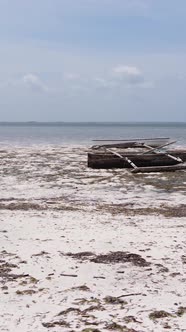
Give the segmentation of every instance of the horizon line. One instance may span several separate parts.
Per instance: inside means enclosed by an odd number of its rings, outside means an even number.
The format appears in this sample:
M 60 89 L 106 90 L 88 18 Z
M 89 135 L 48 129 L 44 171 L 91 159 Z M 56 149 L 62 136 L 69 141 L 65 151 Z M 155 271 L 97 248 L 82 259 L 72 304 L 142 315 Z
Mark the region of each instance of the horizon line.
M 32 120 L 34 121 L 0 121 L 0 124 L 159 124 L 163 123 L 168 124 L 172 124 L 176 123 L 181 124 L 186 124 L 186 121 L 38 121 Z

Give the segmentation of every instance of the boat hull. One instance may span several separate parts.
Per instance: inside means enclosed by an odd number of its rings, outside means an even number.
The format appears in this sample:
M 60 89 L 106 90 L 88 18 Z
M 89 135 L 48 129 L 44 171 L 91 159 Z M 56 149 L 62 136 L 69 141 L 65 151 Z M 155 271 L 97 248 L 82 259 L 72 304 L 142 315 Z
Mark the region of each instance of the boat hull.
M 88 167 L 99 169 L 120 168 L 131 168 L 131 167 L 130 163 L 124 158 L 126 157 L 132 161 L 137 167 L 147 167 L 156 166 L 175 165 L 179 162 L 167 156 L 167 154 L 161 153 L 156 154 L 152 153 L 145 154 L 127 153 L 120 152 L 120 154 L 123 158 L 123 159 L 117 156 L 110 153 L 98 152 L 91 152 L 89 153 L 88 154 Z M 186 162 L 186 150 L 168 150 L 170 151 L 166 151 L 166 153 L 178 158 L 178 157 L 182 159 L 183 162 Z

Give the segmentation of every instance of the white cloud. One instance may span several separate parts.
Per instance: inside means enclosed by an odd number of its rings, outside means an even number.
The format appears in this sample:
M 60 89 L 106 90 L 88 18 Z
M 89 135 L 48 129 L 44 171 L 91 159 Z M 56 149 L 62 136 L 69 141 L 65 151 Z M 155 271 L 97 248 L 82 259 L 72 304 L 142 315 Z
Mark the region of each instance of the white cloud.
M 131 66 L 117 66 L 119 67 L 115 67 L 113 70 L 113 71 L 115 74 L 124 75 L 122 74 L 126 75 L 124 74 L 135 75 L 141 75 L 141 73 L 139 69 L 135 67 Z
M 125 66 L 121 65 L 114 68 L 113 67 L 112 73 L 114 78 L 119 80 L 127 84 L 132 85 L 137 85 L 145 82 L 144 77 L 142 73 L 137 67 L 131 66 Z
M 115 89 L 117 92 L 117 89 L 124 88 L 129 88 L 133 89 L 138 88 L 152 88 L 154 83 L 150 81 L 145 78 L 145 76 L 141 70 L 135 66 L 119 65 L 104 73 L 104 75 L 96 78 L 93 78 L 94 84 L 95 82 L 94 87 L 97 89 Z
M 22 79 L 23 83 L 28 87 L 32 89 L 33 91 L 46 92 L 48 91 L 48 88 L 41 80 L 37 75 L 30 73 L 25 75 L 24 75 Z
M 179 104 L 171 119 L 185 119 L 185 112 L 184 107 L 186 98 L 182 88 L 185 84 L 170 83 L 169 76 L 186 75 L 185 54 L 141 54 L 109 53 L 102 56 L 98 54 L 59 49 L 48 46 L 26 45 L 4 46 L 1 51 L 1 62 L 0 66 L 2 82 L 10 82 L 0 90 L 1 104 L 1 119 L 29 120 L 32 113 L 32 118 L 38 120 L 47 117 L 52 120 L 84 120 L 105 119 L 142 120 L 149 120 L 151 115 L 156 120 L 166 119 L 165 113 L 173 100 L 173 96 Z M 43 85 L 45 90 L 49 87 L 49 93 L 33 93 L 32 89 L 43 92 Z M 139 83 L 131 84 L 128 79 L 132 77 L 136 82 L 136 76 Z M 150 85 L 149 81 L 155 82 L 155 89 L 148 88 Z M 137 98 L 142 100 L 140 104 L 136 102 Z M 74 74 L 80 74 L 76 80 Z M 69 74 L 69 81 L 64 77 Z M 139 82 L 139 77 L 144 79 Z M 159 81 L 165 77 L 165 81 Z M 35 107 L 30 107 L 34 103 Z
M 67 80 L 71 81 L 78 80 L 80 77 L 80 75 L 73 73 L 68 73 L 64 75 L 64 78 Z
M 121 88 L 122 89 L 131 88 L 129 89 L 142 88 L 153 88 L 153 83 L 145 78 L 145 76 L 141 70 L 135 66 L 120 65 L 110 69 L 108 67 L 103 73 L 101 69 L 97 71 L 98 76 L 94 76 L 94 73 L 87 73 L 81 76 L 73 74 L 66 74 L 64 77 L 65 79 L 63 83 L 63 87 L 68 87 L 68 89 L 76 89 L 78 84 L 78 90 L 82 92 L 83 91 L 104 90 L 114 90 L 116 91 Z

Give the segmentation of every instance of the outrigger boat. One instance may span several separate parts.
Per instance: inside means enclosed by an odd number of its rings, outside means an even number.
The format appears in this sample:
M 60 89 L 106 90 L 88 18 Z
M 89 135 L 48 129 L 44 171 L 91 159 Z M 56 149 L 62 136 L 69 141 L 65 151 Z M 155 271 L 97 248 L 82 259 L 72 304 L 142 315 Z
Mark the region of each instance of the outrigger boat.
M 146 172 L 158 172 L 167 171 L 186 170 L 186 149 L 166 149 L 177 141 L 171 141 L 170 138 L 155 138 L 151 139 L 147 138 L 142 139 L 120 140 L 101 140 L 102 144 L 97 145 L 93 145 L 88 153 L 88 167 L 100 169 L 99 168 L 107 169 L 110 168 L 129 168 L 133 173 Z M 96 142 L 100 142 L 98 139 Z

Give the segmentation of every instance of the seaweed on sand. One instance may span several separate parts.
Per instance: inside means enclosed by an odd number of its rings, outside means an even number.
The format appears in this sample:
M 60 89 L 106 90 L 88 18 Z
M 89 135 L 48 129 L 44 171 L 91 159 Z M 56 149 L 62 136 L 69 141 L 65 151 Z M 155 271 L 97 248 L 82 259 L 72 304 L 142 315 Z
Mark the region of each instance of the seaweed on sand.
M 70 324 L 62 320 L 57 321 L 51 322 L 42 323 L 43 327 L 50 328 L 56 327 L 57 326 L 70 327 Z
M 123 263 L 131 263 L 136 266 L 145 267 L 150 265 L 150 263 L 148 262 L 138 254 L 120 251 L 115 251 L 117 252 L 109 252 L 108 254 L 104 254 L 96 255 L 94 253 L 88 252 L 71 253 L 67 253 L 66 255 L 75 259 L 88 260 L 91 262 L 102 264 L 106 264 Z
M 171 317 L 172 315 L 169 313 L 163 310 L 159 310 L 161 311 L 155 311 L 149 314 L 149 318 L 152 320 L 154 320 L 167 317 Z
M 131 328 L 126 327 L 128 326 L 123 326 L 114 322 L 109 324 L 105 327 L 109 330 L 115 331 L 114 330 L 122 332 L 137 332 L 137 331 Z

